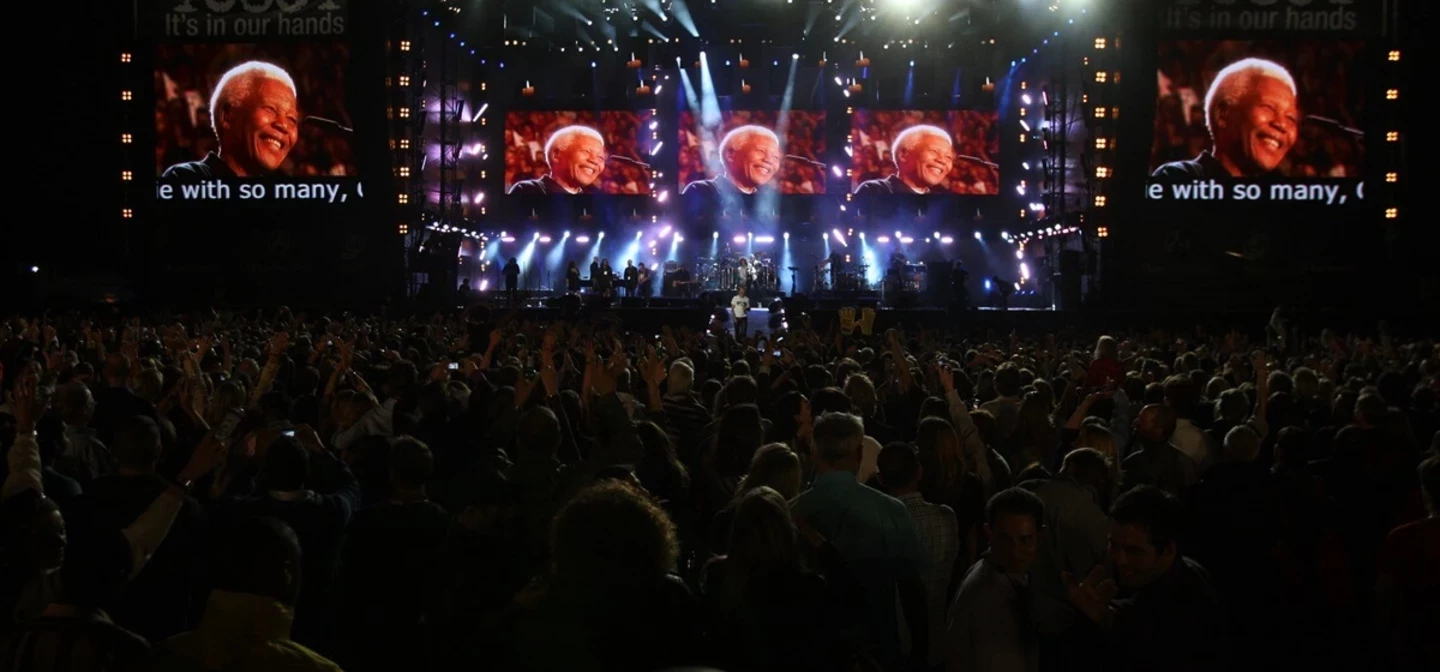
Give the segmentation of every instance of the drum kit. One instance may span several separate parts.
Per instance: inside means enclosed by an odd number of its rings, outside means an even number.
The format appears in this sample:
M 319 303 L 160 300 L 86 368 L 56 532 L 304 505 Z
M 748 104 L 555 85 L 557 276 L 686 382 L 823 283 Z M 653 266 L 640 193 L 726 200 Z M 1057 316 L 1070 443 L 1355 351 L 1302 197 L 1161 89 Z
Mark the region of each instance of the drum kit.
M 839 292 L 855 292 L 873 289 L 867 278 L 869 265 L 862 263 L 849 263 L 849 258 L 845 257 L 843 263 L 837 259 L 828 260 L 815 268 L 814 285 L 818 290 L 826 289 Z
M 775 261 L 766 254 L 756 253 L 753 258 L 729 256 L 697 258 L 695 266 L 697 279 L 702 288 L 712 291 L 732 291 L 743 286 L 750 290 L 779 290 L 779 275 Z

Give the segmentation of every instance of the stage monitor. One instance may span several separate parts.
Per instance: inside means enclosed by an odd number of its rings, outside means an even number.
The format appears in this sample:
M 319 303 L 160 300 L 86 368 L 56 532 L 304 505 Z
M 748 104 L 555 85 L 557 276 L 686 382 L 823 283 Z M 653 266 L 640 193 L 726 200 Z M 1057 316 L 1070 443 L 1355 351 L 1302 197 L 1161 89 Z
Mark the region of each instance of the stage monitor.
M 858 198 L 907 194 L 994 196 L 999 192 L 999 155 L 998 114 L 992 111 L 962 110 L 938 111 L 856 109 L 852 116 L 851 190 Z
M 1266 203 L 1309 203 L 1330 206 L 1354 205 L 1362 199 L 1365 152 L 1364 95 L 1368 87 L 1361 76 L 1363 42 L 1352 40 L 1277 39 L 1259 40 L 1186 39 L 1159 42 L 1157 70 L 1158 88 L 1147 197 L 1154 201 Z
M 650 123 L 650 112 L 620 111 L 511 111 L 505 117 L 505 193 L 514 196 L 562 196 L 587 194 L 646 195 L 650 193 L 651 178 L 648 160 L 652 147 L 641 147 L 640 128 Z
M 347 98 L 350 57 L 349 45 L 342 41 L 291 41 L 256 43 L 157 43 L 154 48 L 155 137 L 154 158 L 158 178 L 157 197 L 167 203 L 225 204 L 247 202 L 277 205 L 288 203 L 341 204 L 364 196 L 357 174 L 356 145 Z
M 826 192 L 826 166 L 822 161 L 826 148 L 824 111 L 791 111 L 783 113 L 771 110 L 721 111 L 716 124 L 702 124 L 702 115 L 687 110 L 679 113 L 678 183 L 685 198 L 773 193 L 784 195 L 818 195 Z

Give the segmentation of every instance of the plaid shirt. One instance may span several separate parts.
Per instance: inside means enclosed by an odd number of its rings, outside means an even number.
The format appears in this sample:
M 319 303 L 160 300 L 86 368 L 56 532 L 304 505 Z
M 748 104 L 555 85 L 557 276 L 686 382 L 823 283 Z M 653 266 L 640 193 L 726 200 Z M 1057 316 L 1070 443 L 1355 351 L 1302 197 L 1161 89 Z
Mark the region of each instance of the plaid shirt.
M 931 633 L 931 650 L 927 659 L 932 666 L 941 662 L 946 621 L 945 614 L 948 603 L 947 591 L 961 542 L 955 513 L 949 506 L 926 502 L 920 493 L 913 492 L 897 496 L 918 528 L 922 542 L 930 554 L 931 566 L 921 574 L 925 586 Z M 908 636 L 903 646 L 908 650 Z

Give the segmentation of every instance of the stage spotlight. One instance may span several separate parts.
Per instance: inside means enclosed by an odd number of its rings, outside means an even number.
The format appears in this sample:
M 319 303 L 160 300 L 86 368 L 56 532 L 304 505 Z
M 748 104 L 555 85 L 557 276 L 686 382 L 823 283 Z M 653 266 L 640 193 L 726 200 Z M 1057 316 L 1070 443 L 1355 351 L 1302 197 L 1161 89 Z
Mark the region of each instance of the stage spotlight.
M 712 235 L 712 239 L 717 240 L 718 240 L 719 236 L 719 232 L 713 232 Z
M 563 232 L 563 238 L 567 239 L 571 237 L 571 232 L 567 230 Z
M 540 236 L 538 239 L 540 243 L 548 244 L 552 242 L 552 238 L 549 236 Z
M 981 231 L 977 231 L 973 233 L 975 240 L 979 241 L 983 240 L 983 237 Z M 1002 237 L 1004 237 L 1004 235 L 1002 232 Z
M 582 235 L 575 238 L 575 242 L 578 244 L 588 244 L 591 239 L 587 236 Z
M 783 235 L 784 240 L 788 241 L 790 237 L 790 233 L 788 232 L 784 232 Z

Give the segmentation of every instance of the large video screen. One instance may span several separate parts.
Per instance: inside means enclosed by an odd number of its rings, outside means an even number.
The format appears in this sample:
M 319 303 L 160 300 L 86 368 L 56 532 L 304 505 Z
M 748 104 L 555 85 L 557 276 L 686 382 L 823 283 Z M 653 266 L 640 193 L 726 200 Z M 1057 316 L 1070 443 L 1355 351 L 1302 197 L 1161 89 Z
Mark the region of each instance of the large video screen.
M 356 167 L 354 131 L 347 108 L 346 91 L 350 49 L 344 42 L 286 42 L 259 44 L 156 44 L 154 67 L 155 107 L 155 162 L 159 180 L 158 197 L 165 201 L 294 201 L 337 204 L 361 196 Z
M 1172 40 L 1159 44 L 1157 103 L 1147 196 L 1153 200 L 1271 202 L 1315 202 L 1330 205 L 1354 204 L 1363 198 L 1364 142 L 1364 84 L 1359 73 L 1363 43 L 1359 41 L 1281 40 Z
M 510 111 L 505 118 L 505 189 L 507 194 L 525 196 L 557 196 L 587 194 L 617 194 L 644 195 L 650 193 L 649 151 L 640 146 L 640 127 L 649 122 L 649 112 L 619 111 Z
M 997 195 L 999 190 L 999 156 L 998 115 L 992 111 L 958 110 L 940 111 L 890 110 L 856 110 L 852 117 L 851 191 L 857 196 L 880 196 L 896 194 L 934 194 Z
M 699 123 L 700 116 L 689 110 L 679 113 L 678 181 L 683 196 L 694 196 L 775 192 L 782 194 L 824 194 L 826 189 L 826 167 L 822 161 L 825 151 L 825 113 L 821 111 L 791 111 L 782 114 L 776 111 L 722 111 L 717 125 L 707 126 Z

